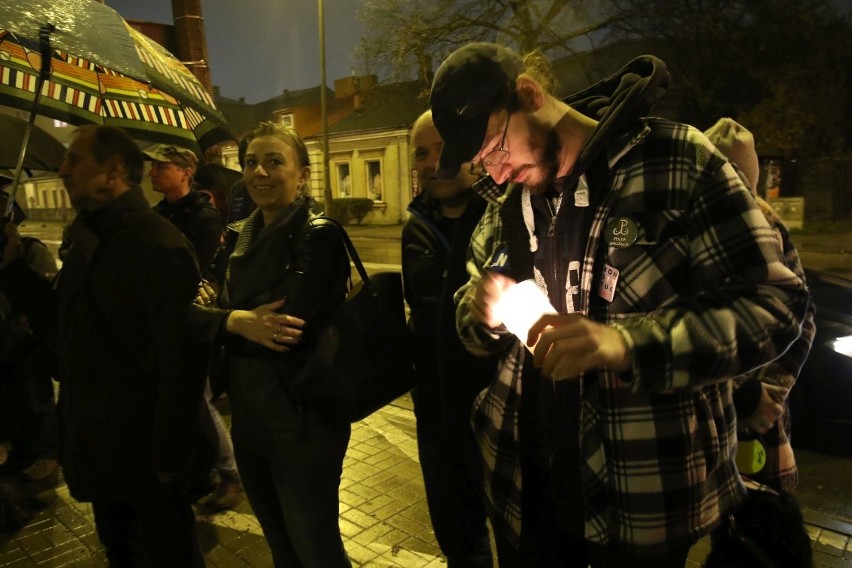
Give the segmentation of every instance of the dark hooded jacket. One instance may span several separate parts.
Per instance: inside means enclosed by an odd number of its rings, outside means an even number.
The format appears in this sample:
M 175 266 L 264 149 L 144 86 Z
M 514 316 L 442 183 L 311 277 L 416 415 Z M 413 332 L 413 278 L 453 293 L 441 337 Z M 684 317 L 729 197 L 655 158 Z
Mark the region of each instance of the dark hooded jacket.
M 223 230 L 223 222 L 219 213 L 206 194 L 191 189 L 189 193 L 173 204 L 164 199 L 154 206 L 154 210 L 170 221 L 183 232 L 192 244 L 196 253 L 199 265 L 203 269 L 209 265 L 220 244 L 220 240 Z
M 485 208 L 485 201 L 474 195 L 462 216 L 454 222 L 452 235 L 442 229 L 439 203 L 423 192 L 413 200 L 407 209 L 411 214 L 402 231 L 402 269 L 405 297 L 410 309 L 409 327 L 412 332 L 413 349 L 417 382 L 415 406 L 419 428 L 424 428 L 443 436 L 451 445 L 454 439 L 461 443 L 470 437 L 460 438 L 457 434 L 470 429 L 470 410 L 474 398 L 493 378 L 496 360 L 476 358 L 463 347 L 455 329 L 454 292 L 467 281 L 465 262 L 470 237 Z

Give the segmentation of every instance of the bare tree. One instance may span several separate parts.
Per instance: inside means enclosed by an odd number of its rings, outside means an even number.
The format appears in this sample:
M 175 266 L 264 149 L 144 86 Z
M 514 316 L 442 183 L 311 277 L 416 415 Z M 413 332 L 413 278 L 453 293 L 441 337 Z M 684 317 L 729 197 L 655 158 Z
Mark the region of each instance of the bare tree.
M 672 74 L 672 86 L 666 98 L 675 97 L 679 120 L 705 128 L 721 116 L 731 116 L 744 122 L 763 144 L 779 147 L 789 154 L 830 155 L 848 150 L 848 112 L 850 100 L 847 69 L 850 65 L 850 27 L 836 12 L 829 0 L 612 0 L 621 16 L 611 30 L 615 38 L 641 38 L 658 47 Z
M 432 60 L 438 61 L 462 44 L 475 41 L 495 41 L 515 48 L 523 54 L 537 48 L 551 58 L 590 48 L 600 31 L 611 25 L 614 19 L 605 9 L 609 2 L 598 0 L 440 0 L 366 0 L 359 14 L 367 31 L 361 45 L 362 54 L 370 67 L 367 71 L 395 79 L 411 78 L 413 70 L 428 66 Z

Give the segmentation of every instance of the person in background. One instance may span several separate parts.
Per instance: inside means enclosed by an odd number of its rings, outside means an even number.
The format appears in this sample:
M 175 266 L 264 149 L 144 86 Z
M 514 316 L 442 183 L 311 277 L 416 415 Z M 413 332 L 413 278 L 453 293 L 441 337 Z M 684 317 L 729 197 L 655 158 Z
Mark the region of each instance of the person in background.
M 196 170 L 194 177 L 194 184 L 195 190 L 210 197 L 210 201 L 218 211 L 223 222 L 228 218 L 228 194 L 230 189 L 237 181 L 242 179 L 241 172 L 229 168 L 217 163 L 205 163 Z
M 58 466 L 56 457 L 55 404 L 52 377 L 54 371 L 53 342 L 33 331 L 29 317 L 0 292 L 0 477 L 13 476 L 24 482 L 34 481 L 55 483 L 58 479 Z M 45 244 L 36 237 L 19 235 L 20 253 L 25 264 L 50 284 L 57 272 L 56 262 Z M 15 229 L 27 216 L 17 203 L 13 203 L 10 216 L 5 220 Z M 7 213 L 9 194 L 5 189 L 0 189 L 0 212 Z M 0 176 L 0 186 L 7 178 Z
M 738 453 L 743 455 L 739 462 L 753 467 L 739 467 L 742 474 L 777 491 L 794 492 L 798 484 L 798 470 L 790 441 L 791 421 L 787 399 L 810 350 L 816 331 L 814 322 L 815 304 L 810 298 L 802 327 L 801 335 L 781 357 L 757 370 L 735 379 L 734 401 L 738 417 L 738 430 L 740 442 Z M 805 282 L 805 275 L 797 251 L 783 222 L 768 203 L 756 194 L 761 170 L 752 133 L 733 119 L 725 117 L 716 122 L 704 135 L 740 170 L 758 206 L 775 233 L 788 268 Z M 760 443 L 760 447 L 744 442 L 756 436 Z M 760 455 L 755 461 L 750 453 L 765 451 L 765 461 Z M 752 466 L 756 463 L 764 464 L 758 469 Z
M 279 124 L 261 123 L 252 133 L 245 157 L 244 181 L 257 209 L 244 220 L 218 296 L 210 286 L 201 287 L 198 309 L 190 316 L 189 332 L 212 343 L 225 344 L 228 355 L 230 381 L 227 389 L 232 411 L 232 434 L 236 458 L 247 496 L 272 552 L 274 565 L 331 568 L 351 566 L 340 535 L 338 519 L 338 492 L 351 426 L 325 423 L 301 400 L 293 386 L 313 346 L 313 334 L 336 306 L 346 299 L 350 271 L 348 256 L 338 227 L 316 220 L 315 204 L 308 191 L 310 164 L 307 149 L 296 131 Z
M 208 195 L 191 188 L 197 167 L 197 158 L 194 152 L 176 146 L 160 144 L 144 150 L 144 154 L 151 160 L 150 178 L 154 190 L 164 194 L 164 198 L 153 209 L 174 224 L 192 244 L 205 277 L 209 277 L 209 266 L 219 246 L 222 237 L 223 223 L 221 216 Z M 217 511 L 231 508 L 236 505 L 242 495 L 242 486 L 229 433 L 221 415 L 214 403 L 213 389 L 208 378 L 205 388 L 204 397 L 212 424 L 215 429 L 217 450 L 214 470 L 217 478 L 208 478 L 202 482 L 201 489 L 193 491 L 203 495 L 216 485 L 212 492 L 198 503 L 208 510 Z
M 437 179 L 436 174 L 437 159 L 443 144 L 428 111 L 416 120 L 412 128 L 413 166 L 423 189 L 407 208 L 411 216 L 402 231 L 402 270 L 405 298 L 410 308 L 409 328 L 411 329 L 417 386 L 413 393 L 418 449 L 430 514 L 436 538 L 450 567 L 491 567 L 493 563 L 482 488 L 482 466 L 470 423 L 470 412 L 474 398 L 489 382 L 495 370 L 495 361 L 477 358 L 465 350 L 455 331 L 454 293 L 467 279 L 465 260 L 470 237 L 487 204 L 470 189 L 477 178 L 464 169 L 451 179 Z
M 485 483 L 492 523 L 512 545 L 499 552 L 500 566 L 680 567 L 685 564 L 690 547 L 742 501 L 745 491 L 734 463 L 736 425 L 731 378 L 779 357 L 798 336 L 808 296 L 804 283 L 784 265 L 772 232 L 734 169 L 700 132 L 690 126 L 648 116 L 648 111 L 669 82 L 663 62 L 651 56 L 638 57 L 610 77 L 561 101 L 549 93 L 540 55 L 525 58 L 497 44 L 472 43 L 450 54 L 435 74 L 430 97 L 433 119 L 444 142 L 437 175 L 452 176 L 467 161 L 481 165 L 498 185 L 509 185 L 488 207 L 470 241 L 469 280 L 458 292 L 457 328 L 464 345 L 475 354 L 499 357 L 497 377 L 475 402 L 473 423 L 485 465 Z M 502 301 L 516 282 L 527 281 L 553 305 L 528 329 L 508 330 L 503 321 L 513 308 Z
M 44 242 L 34 236 L 21 236 L 21 241 L 25 258 L 30 267 L 42 274 L 49 280 L 53 279 L 58 271 L 56 260 Z M 0 215 L 5 214 L 8 206 L 9 192 L 12 180 L 0 175 Z M 12 206 L 12 210 L 8 220 L 17 227 L 26 220 L 27 215 L 16 201 Z
M 76 130 L 59 172 L 77 215 L 68 231 L 70 244 L 55 294 L 37 285 L 39 276 L 20 261 L 20 244 L 12 237 L 0 267 L 0 288 L 30 319 L 36 332 L 50 338 L 49 325 L 39 321 L 59 307 L 56 328 L 60 461 L 71 496 L 81 502 L 91 502 L 96 528 L 111 566 L 201 567 L 204 560 L 196 533 L 195 518 L 186 491 L 201 442 L 200 421 L 208 348 L 182 332 L 182 313 L 192 305 L 201 276 L 193 252 L 181 231 L 151 209 L 139 186 L 143 171 L 143 155 L 127 132 L 113 127 L 85 126 Z
M 256 208 L 256 204 L 252 201 L 246 187 L 244 179 L 241 177 L 235 181 L 228 193 L 228 205 L 226 223 L 232 223 L 245 219 Z M 238 145 L 238 162 L 242 172 L 245 168 L 245 153 L 251 139 L 248 134 L 242 138 Z
M 144 150 L 144 155 L 153 162 L 149 174 L 154 191 L 164 194 L 164 198 L 153 209 L 170 221 L 185 234 L 194 247 L 200 268 L 205 271 L 218 247 L 223 227 L 223 222 L 216 208 L 207 195 L 192 189 L 193 179 L 198 163 L 195 153 L 190 150 L 171 145 L 159 144 Z

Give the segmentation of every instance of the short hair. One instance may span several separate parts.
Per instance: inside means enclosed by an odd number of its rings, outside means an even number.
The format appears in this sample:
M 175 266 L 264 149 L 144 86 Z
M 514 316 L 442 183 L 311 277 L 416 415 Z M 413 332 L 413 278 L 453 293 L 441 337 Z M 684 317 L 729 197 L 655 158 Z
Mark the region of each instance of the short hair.
M 144 156 L 141 150 L 131 136 L 123 129 L 116 127 L 96 125 L 86 125 L 76 128 L 74 134 L 93 132 L 91 150 L 98 164 L 103 164 L 114 156 L 120 157 L 124 163 L 125 169 L 125 181 L 129 184 L 135 186 L 140 185 L 143 177 Z
M 249 143 L 255 139 L 261 137 L 275 137 L 280 139 L 295 149 L 298 158 L 300 167 L 310 167 L 310 160 L 307 148 L 302 138 L 294 128 L 277 122 L 265 121 L 258 123 L 247 136 Z

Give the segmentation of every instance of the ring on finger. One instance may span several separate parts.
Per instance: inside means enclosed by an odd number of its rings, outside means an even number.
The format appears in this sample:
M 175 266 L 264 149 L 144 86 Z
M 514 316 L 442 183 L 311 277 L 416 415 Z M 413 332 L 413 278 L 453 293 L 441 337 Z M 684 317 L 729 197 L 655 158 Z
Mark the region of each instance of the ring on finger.
M 272 338 L 273 342 L 277 341 L 278 335 L 277 331 L 276 333 L 273 334 Z

